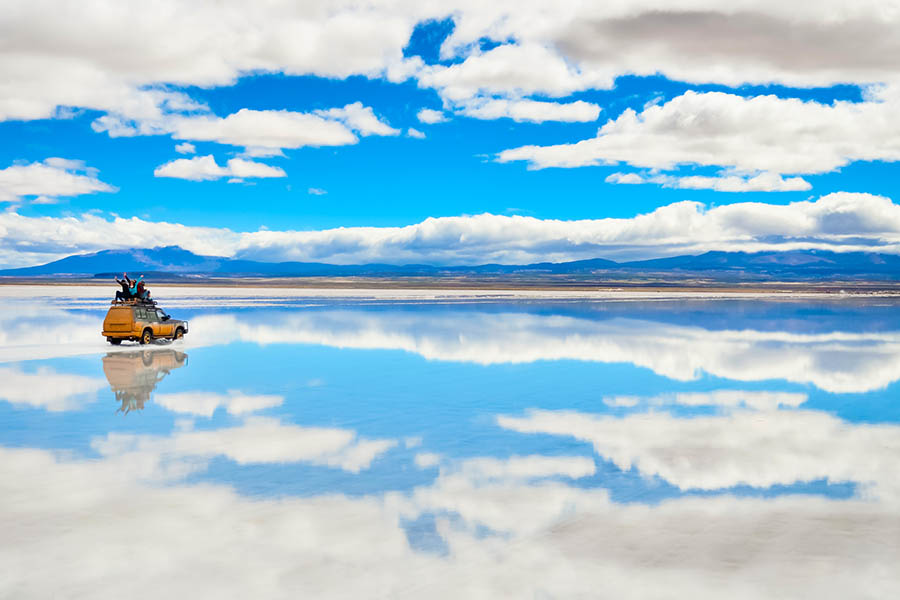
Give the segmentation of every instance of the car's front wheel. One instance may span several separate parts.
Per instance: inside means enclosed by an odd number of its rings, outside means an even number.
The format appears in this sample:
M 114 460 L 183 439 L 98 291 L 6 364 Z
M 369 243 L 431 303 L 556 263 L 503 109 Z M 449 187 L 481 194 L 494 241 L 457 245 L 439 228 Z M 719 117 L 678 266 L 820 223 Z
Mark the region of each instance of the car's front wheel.
M 183 338 L 184 333 L 183 329 L 179 327 L 175 330 L 174 337 L 175 341 Z
M 140 340 L 140 344 L 144 345 L 149 344 L 152 340 L 152 331 L 149 329 L 145 329 L 142 334 Z

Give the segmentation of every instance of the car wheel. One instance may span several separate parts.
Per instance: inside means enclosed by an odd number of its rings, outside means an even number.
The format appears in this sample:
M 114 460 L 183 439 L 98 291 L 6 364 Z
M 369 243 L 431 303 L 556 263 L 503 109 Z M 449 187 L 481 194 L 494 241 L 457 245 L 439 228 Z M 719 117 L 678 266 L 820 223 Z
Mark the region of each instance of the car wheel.
M 182 339 L 184 334 L 184 332 L 182 328 L 178 328 L 175 330 L 174 339 L 177 340 Z
M 145 329 L 142 334 L 140 340 L 140 344 L 144 345 L 149 344 L 152 340 L 152 331 L 149 329 Z
M 115 345 L 120 345 L 122 341 L 122 339 L 109 337 L 108 340 L 110 344 Z

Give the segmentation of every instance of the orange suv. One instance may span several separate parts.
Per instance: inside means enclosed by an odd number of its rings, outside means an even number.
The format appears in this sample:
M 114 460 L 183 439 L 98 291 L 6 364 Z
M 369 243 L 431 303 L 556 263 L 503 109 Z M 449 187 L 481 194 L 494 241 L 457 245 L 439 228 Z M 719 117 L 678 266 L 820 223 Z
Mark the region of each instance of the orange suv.
M 119 345 L 124 340 L 138 341 L 142 344 L 148 344 L 155 339 L 169 339 L 174 340 L 181 339 L 188 331 L 188 322 L 172 318 L 154 305 L 145 303 L 132 303 L 127 302 L 118 302 L 111 306 L 104 320 L 102 333 L 112 345 Z

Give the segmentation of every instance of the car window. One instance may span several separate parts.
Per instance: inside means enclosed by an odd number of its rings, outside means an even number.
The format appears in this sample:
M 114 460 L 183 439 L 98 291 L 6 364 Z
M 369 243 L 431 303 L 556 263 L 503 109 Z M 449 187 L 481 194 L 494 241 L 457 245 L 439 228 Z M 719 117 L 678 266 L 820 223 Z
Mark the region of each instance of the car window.
M 139 320 L 149 320 L 149 318 L 147 312 L 144 308 L 136 308 L 135 311 L 135 318 Z
M 158 309 L 156 311 L 157 316 L 159 320 L 164 320 L 165 314 L 162 310 Z

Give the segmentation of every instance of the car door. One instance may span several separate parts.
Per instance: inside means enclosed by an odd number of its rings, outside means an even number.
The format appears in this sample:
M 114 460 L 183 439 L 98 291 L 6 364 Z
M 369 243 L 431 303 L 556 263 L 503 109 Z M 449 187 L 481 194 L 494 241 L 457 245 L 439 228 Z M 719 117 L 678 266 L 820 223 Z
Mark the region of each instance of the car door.
M 135 336 L 140 336 L 145 326 L 150 324 L 145 308 L 141 307 L 133 307 L 134 321 L 133 332 Z
M 148 312 L 153 312 L 156 320 L 156 324 L 159 328 L 159 336 L 172 337 L 174 334 L 174 324 L 169 320 L 162 320 L 165 315 L 163 311 L 159 309 L 148 309 Z
M 155 308 L 145 308 L 144 310 L 147 314 L 147 321 L 153 330 L 153 337 L 162 337 L 166 334 L 162 332 L 164 327 L 162 320 L 157 313 Z

